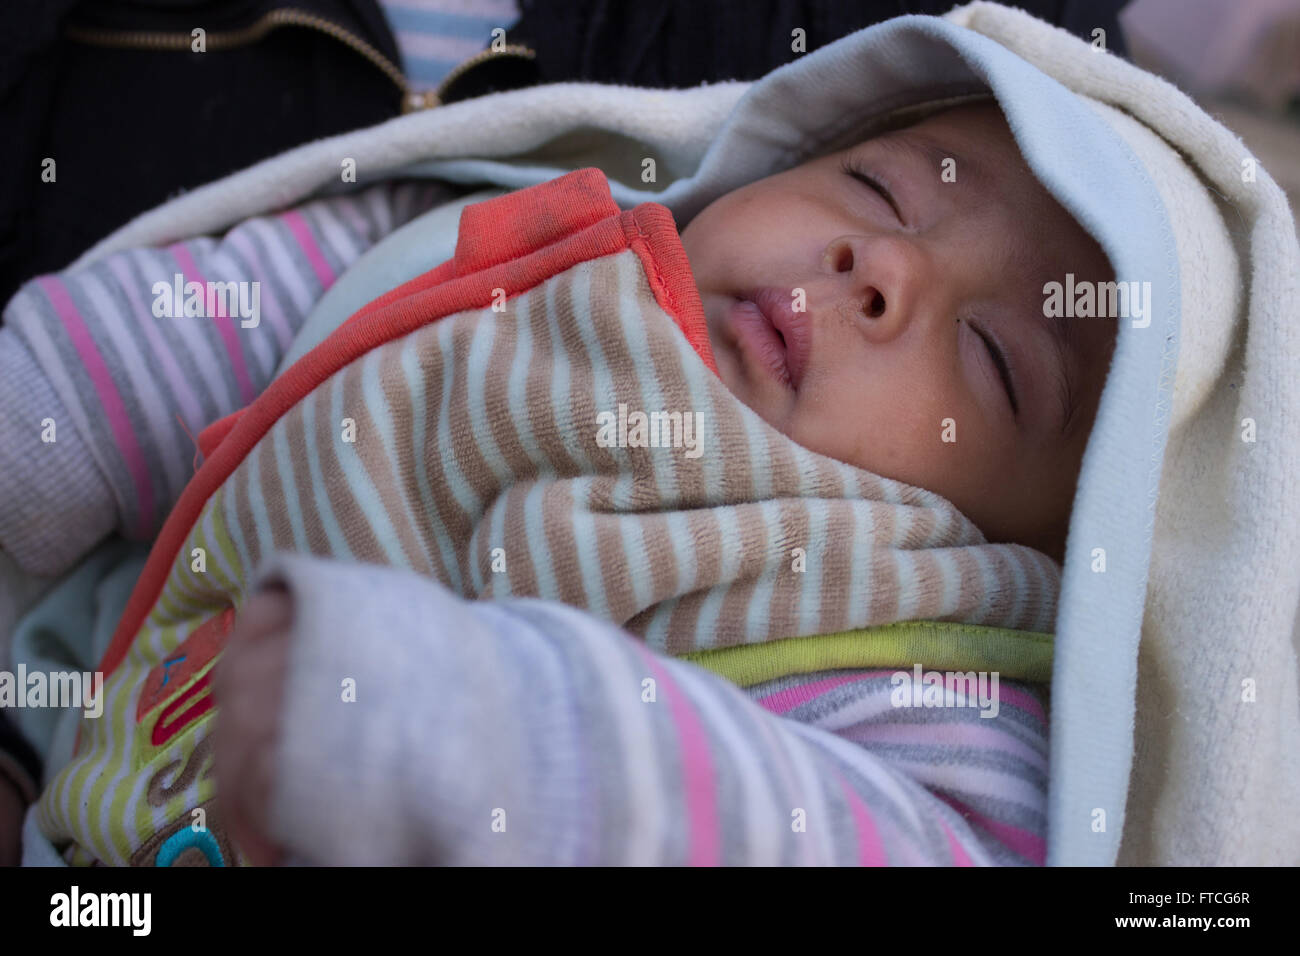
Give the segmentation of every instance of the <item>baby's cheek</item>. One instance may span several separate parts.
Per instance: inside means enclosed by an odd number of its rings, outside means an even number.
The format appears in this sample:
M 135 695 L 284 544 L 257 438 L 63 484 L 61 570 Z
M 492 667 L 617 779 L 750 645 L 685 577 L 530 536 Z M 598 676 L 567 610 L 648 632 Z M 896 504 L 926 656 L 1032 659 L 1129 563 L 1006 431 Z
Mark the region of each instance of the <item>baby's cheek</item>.
M 890 457 L 878 469 L 878 473 L 933 492 L 947 498 L 959 507 L 983 500 L 1005 485 L 998 475 L 1014 460 L 1014 449 L 996 448 L 981 419 L 937 404 L 926 409 L 926 414 L 908 418 L 905 426 L 900 423 L 883 447 Z
M 916 469 L 919 463 L 917 449 L 923 442 L 917 421 L 885 411 L 877 414 L 869 414 L 861 404 L 850 401 L 823 404 L 811 410 L 801 409 L 787 435 L 811 450 L 878 475 L 896 478 L 903 472 Z

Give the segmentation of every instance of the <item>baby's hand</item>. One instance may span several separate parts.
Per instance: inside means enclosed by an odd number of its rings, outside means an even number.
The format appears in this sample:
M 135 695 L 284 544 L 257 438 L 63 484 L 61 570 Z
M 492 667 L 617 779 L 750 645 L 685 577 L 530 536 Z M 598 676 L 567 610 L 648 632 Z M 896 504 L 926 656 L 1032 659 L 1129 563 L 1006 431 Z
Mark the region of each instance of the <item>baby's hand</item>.
M 287 591 L 277 584 L 256 594 L 238 615 L 215 678 L 214 690 L 219 708 L 214 740 L 214 760 L 219 803 L 231 840 L 254 865 L 276 865 L 285 855 L 268 837 L 271 793 L 275 774 L 274 763 L 286 676 L 293 606 Z

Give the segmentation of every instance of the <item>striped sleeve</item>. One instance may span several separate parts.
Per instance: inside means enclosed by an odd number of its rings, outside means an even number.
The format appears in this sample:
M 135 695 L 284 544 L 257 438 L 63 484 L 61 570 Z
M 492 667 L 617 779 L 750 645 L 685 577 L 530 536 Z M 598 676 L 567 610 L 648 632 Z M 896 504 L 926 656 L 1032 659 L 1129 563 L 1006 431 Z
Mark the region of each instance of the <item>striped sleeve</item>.
M 696 665 L 655 654 L 630 635 L 573 607 L 532 599 L 468 603 L 430 579 L 402 570 L 279 553 L 263 567 L 257 582 L 281 581 L 296 605 L 271 807 L 273 835 L 295 859 L 325 864 L 980 865 L 1042 863 L 1047 744 L 1040 705 L 1024 687 L 1004 684 L 997 716 L 980 718 L 965 707 L 912 711 L 890 706 L 888 673 L 827 672 L 752 688 L 748 694 Z
M 345 269 L 389 231 L 453 194 L 440 184 L 390 183 L 347 196 L 316 200 L 279 214 L 245 220 L 220 238 L 194 238 L 165 247 L 122 251 L 78 270 L 39 277 L 25 284 L 6 305 L 0 337 L 0 543 L 30 573 L 55 574 L 64 571 L 111 529 L 141 541 L 152 538 L 196 467 L 195 435 L 210 423 L 250 403 L 267 385 L 309 311 Z

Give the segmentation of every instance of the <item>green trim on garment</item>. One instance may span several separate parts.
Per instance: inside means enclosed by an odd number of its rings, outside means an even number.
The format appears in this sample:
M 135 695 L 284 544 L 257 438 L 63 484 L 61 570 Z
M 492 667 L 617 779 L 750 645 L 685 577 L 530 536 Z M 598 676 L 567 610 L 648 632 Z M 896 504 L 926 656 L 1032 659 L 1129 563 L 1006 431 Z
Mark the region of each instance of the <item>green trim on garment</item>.
M 1051 680 L 1054 634 L 949 622 L 913 621 L 843 632 L 779 640 L 690 653 L 681 658 L 704 667 L 744 688 L 783 676 L 836 669 L 897 667 L 910 669 L 919 662 L 926 670 L 999 672 L 1000 677 L 1048 684 Z

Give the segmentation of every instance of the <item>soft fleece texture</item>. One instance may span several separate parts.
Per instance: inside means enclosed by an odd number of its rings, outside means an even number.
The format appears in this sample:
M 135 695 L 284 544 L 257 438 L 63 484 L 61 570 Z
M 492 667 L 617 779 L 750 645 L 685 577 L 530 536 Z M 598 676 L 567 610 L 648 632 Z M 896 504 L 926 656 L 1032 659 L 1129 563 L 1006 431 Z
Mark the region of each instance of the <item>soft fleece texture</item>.
M 1241 182 L 1242 145 L 1171 87 L 1047 25 L 991 4 L 974 4 L 949 16 L 970 29 L 930 18 L 904 17 L 848 37 L 754 83 L 665 92 L 565 84 L 486 97 L 309 145 L 179 198 L 135 220 L 87 253 L 81 264 L 119 249 L 224 229 L 246 216 L 294 202 L 334 182 L 346 156 L 369 178 L 412 173 L 518 188 L 587 164 L 606 169 L 620 205 L 657 198 L 684 222 L 723 192 L 794 164 L 858 122 L 902 106 L 993 88 L 1031 168 L 1105 248 L 1119 276 L 1152 280 L 1159 311 L 1148 336 L 1123 329 L 1081 477 L 1066 558 L 1053 689 L 1050 864 L 1291 863 L 1300 859 L 1300 825 L 1288 809 L 1300 802 L 1300 772 L 1293 751 L 1300 734 L 1293 639 L 1300 593 L 1300 537 L 1294 534 L 1300 432 L 1295 311 L 1297 250 L 1290 215 L 1280 190 L 1261 169 L 1253 183 Z M 1242 226 L 1249 286 L 1243 319 L 1225 341 L 1232 354 L 1183 357 L 1208 369 L 1208 398 L 1167 435 L 1180 320 L 1177 241 L 1156 190 L 1131 151 L 1066 86 L 1127 111 L 1162 132 L 1235 207 Z M 642 156 L 656 156 L 663 193 L 638 189 Z M 1260 441 L 1232 444 L 1244 416 L 1260 422 Z M 1107 542 L 1108 574 L 1090 572 L 1093 543 Z M 1256 680 L 1258 702 L 1240 704 L 1240 681 Z M 1130 778 L 1136 725 L 1142 766 Z M 1137 685 L 1138 634 L 1143 638 L 1142 694 Z M 1232 325 L 1233 315 L 1198 316 L 1197 320 Z M 1094 809 L 1106 810 L 1106 829 L 1098 833 Z
M 1121 864 L 1297 864 L 1300 858 L 1300 722 L 1297 691 L 1300 590 L 1300 355 L 1300 250 L 1286 197 L 1266 171 L 1244 176 L 1251 157 L 1244 145 L 1171 85 L 1126 63 L 1093 54 L 1076 38 L 994 5 L 979 2 L 954 13 L 954 19 L 995 39 L 1085 97 L 1119 108 L 1159 135 L 1221 197 L 1240 263 L 1198 255 L 1199 233 L 1213 233 L 1219 225 L 1187 210 L 1195 196 L 1168 196 L 1183 274 L 1182 348 L 1172 400 L 1170 434 L 1161 482 L 1140 658 L 1134 763 Z M 1238 267 L 1245 284 L 1237 310 L 1212 311 L 1187 289 L 1208 273 L 1211 286 Z M 1248 417 L 1259 431 L 1253 443 L 1241 440 Z M 1079 500 L 1103 490 L 1084 483 Z M 1073 612 L 1063 601 L 1062 621 Z
M 124 614 L 96 616 L 118 632 L 104 657 L 104 715 L 81 725 L 82 748 L 48 785 L 37 810 L 43 832 L 75 862 L 229 865 L 234 850 L 216 812 L 202 837 L 189 830 L 191 808 L 208 806 L 216 787 L 200 770 L 212 737 L 208 671 L 255 569 L 272 551 L 309 552 L 352 560 L 302 564 L 272 806 L 276 837 L 317 863 L 684 863 L 1041 863 L 1045 857 L 1046 719 L 1029 692 L 994 683 L 997 706 L 966 720 L 966 736 L 942 714 L 917 718 L 891 706 L 892 674 L 861 658 L 850 672 L 768 671 L 777 683 L 741 693 L 645 654 L 791 634 L 820 635 L 848 618 L 941 617 L 933 602 L 969 598 L 962 619 L 1051 622 L 1055 604 L 1033 598 L 1055 584 L 1048 558 L 1016 545 L 990 545 L 944 500 L 814 455 L 766 426 L 717 381 L 697 292 L 669 211 L 655 203 L 620 212 L 600 170 L 586 169 L 465 209 L 454 259 L 371 303 L 240 412 L 212 423 L 196 439 L 205 459 L 161 530 Z M 703 408 L 710 452 L 695 468 L 669 448 L 604 451 L 583 421 L 618 399 L 635 407 Z M 669 708 L 652 708 L 609 657 L 658 675 Z M 359 427 L 351 447 L 325 424 L 329 403 L 343 401 Z M 773 811 L 816 801 L 811 841 Z M 784 541 L 810 540 L 808 573 L 789 575 Z M 494 806 L 510 806 L 510 838 L 476 826 Z M 952 651 L 968 655 L 990 636 L 949 627 Z M 844 747 L 845 739 L 892 754 L 902 770 Z M 491 571 L 489 547 L 519 541 L 505 567 Z M 214 562 L 198 576 L 185 558 L 198 547 Z M 357 680 L 358 700 L 339 700 L 341 676 Z M 510 297 L 501 315 L 485 305 L 499 287 Z M 821 758 L 852 752 L 848 775 Z M 878 633 L 857 631 L 856 649 L 868 652 Z M 791 766 L 819 767 L 792 787 Z M 833 733 L 809 733 L 797 725 L 808 718 Z M 990 669 L 1005 678 L 1013 661 L 993 661 Z M 576 629 L 577 607 L 596 612 Z M 505 410 L 484 426 L 481 409 Z M 953 703 L 970 698 L 953 680 Z M 964 572 L 939 583 L 944 566 Z M 913 545 L 894 555 L 887 541 Z

